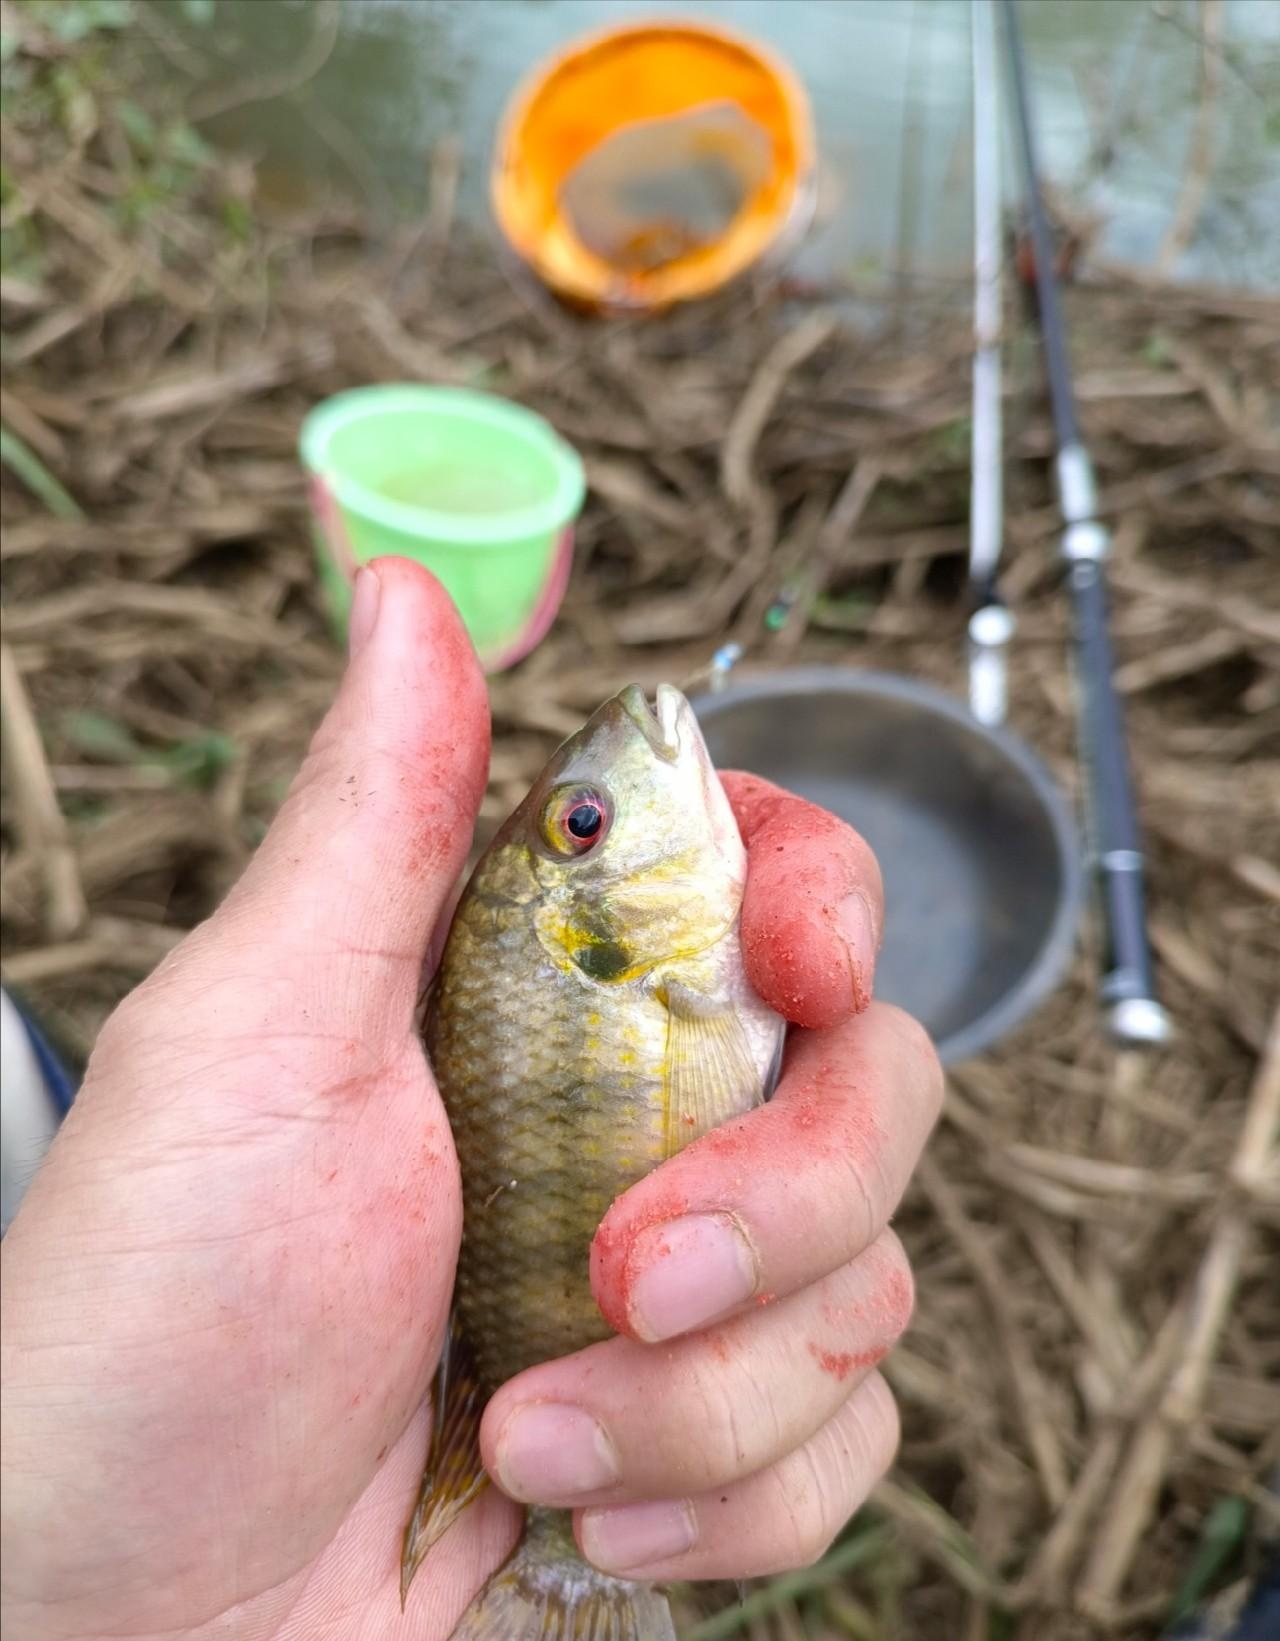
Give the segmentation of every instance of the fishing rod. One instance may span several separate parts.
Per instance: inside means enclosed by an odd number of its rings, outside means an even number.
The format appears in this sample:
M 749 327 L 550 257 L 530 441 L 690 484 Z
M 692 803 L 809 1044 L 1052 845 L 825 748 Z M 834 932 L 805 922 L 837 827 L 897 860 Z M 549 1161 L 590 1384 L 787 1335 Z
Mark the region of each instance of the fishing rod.
M 1086 820 L 1106 939 L 1101 995 L 1112 1035 L 1123 1044 L 1141 1046 L 1163 1043 L 1172 1033 L 1171 1017 L 1157 999 L 1146 922 L 1143 857 L 1128 758 L 1122 709 L 1114 683 L 1104 564 L 1112 546 L 1109 528 L 1099 519 L 1095 473 L 1078 424 L 1064 323 L 1033 134 L 1027 69 L 1018 24 L 1016 0 L 1002 0 L 1033 251 L 1040 331 L 1055 425 L 1057 498 L 1065 527 L 1059 545 L 1068 575 L 1074 615 L 1079 736 L 1086 779 Z
M 970 711 L 986 727 L 1000 727 L 1007 714 L 1007 649 L 1014 632 L 1013 616 L 997 590 L 997 569 L 1003 545 L 1003 475 L 1001 313 L 1002 271 L 1000 133 L 995 0 L 971 0 L 974 205 L 974 359 L 972 389 L 968 659 Z

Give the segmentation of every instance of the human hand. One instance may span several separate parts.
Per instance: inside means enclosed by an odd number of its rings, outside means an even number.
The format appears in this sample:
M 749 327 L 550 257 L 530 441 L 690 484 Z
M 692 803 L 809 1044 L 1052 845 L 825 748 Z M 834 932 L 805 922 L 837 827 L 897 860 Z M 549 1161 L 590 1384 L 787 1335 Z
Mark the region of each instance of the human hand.
M 76 1105 L 4 1242 L 3 1622 L 21 1637 L 136 1636 L 443 1637 L 516 1538 L 518 1512 L 491 1488 L 433 1551 L 399 1615 L 399 1546 L 428 1443 L 424 1393 L 443 1338 L 462 1220 L 456 1158 L 413 1023 L 423 956 L 464 861 L 485 778 L 489 728 L 483 680 L 458 618 L 433 580 L 403 561 L 383 560 L 361 586 L 349 672 L 284 807 L 237 889 L 107 1022 Z M 781 1297 L 656 1351 L 624 1336 L 505 1385 L 486 1414 L 486 1461 L 509 1484 L 516 1410 L 534 1396 L 602 1419 L 620 1459 L 622 1480 L 585 1496 L 584 1545 L 597 1559 L 627 1500 L 684 1499 L 713 1486 L 754 1524 L 731 1545 L 694 1497 L 700 1539 L 670 1576 L 743 1575 L 809 1558 L 864 1493 L 894 1446 L 892 1402 L 861 1358 L 885 1346 L 905 1322 L 911 1287 L 886 1221 L 937 1107 L 937 1071 L 915 1028 L 876 1006 L 851 1019 L 869 983 L 879 886 L 863 848 L 828 818 L 743 777 L 726 780 L 751 851 L 744 931 L 754 983 L 787 1016 L 824 1029 L 798 1035 L 775 1103 L 686 1151 L 618 1201 L 597 1237 L 592 1276 L 604 1312 L 624 1333 L 641 1331 L 657 1262 L 642 1240 L 674 1204 L 736 1216 L 760 1258 L 759 1292 Z M 870 926 L 842 930 L 824 910 L 855 883 L 870 897 Z M 699 1288 L 684 1282 L 684 1324 Z

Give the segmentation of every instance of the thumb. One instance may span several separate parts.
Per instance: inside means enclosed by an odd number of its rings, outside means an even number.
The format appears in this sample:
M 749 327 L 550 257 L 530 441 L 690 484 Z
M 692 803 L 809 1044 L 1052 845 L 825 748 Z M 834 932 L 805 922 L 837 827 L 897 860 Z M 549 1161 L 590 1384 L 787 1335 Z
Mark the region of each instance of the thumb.
M 426 570 L 403 558 L 381 558 L 358 571 L 350 625 L 351 658 L 336 699 L 317 731 L 299 775 L 250 865 L 209 926 L 254 953 L 255 965 L 304 960 L 322 987 L 325 1011 L 360 1009 L 374 989 L 394 1015 L 413 1008 L 430 934 L 465 862 L 487 777 L 490 731 L 486 684 L 464 624 L 441 586 Z M 339 965 L 341 985 L 326 959 Z

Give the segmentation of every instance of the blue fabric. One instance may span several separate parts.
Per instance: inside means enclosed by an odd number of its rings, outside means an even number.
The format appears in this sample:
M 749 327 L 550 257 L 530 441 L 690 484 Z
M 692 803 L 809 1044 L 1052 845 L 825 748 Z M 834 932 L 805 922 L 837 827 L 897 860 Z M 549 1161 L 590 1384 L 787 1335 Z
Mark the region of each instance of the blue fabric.
M 1276 1555 L 1259 1573 L 1243 1606 L 1233 1620 L 1214 1620 L 1212 1602 L 1208 1608 L 1198 1611 L 1164 1634 L 1164 1641 L 1280 1641 L 1280 1555 Z
M 51 1097 L 61 1117 L 65 1117 L 72 1105 L 77 1087 L 76 1082 L 58 1057 L 29 1013 L 10 992 L 10 999 L 26 1027 L 32 1049 Z
M 1277 1555 L 1259 1578 L 1241 1615 L 1236 1629 L 1228 1641 L 1276 1641 L 1280 1636 L 1280 1555 Z

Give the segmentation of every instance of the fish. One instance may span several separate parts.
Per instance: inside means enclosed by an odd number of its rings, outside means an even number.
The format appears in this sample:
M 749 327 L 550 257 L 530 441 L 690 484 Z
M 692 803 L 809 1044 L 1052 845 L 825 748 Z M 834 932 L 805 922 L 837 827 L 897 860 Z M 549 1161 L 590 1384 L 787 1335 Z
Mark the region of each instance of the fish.
M 458 903 L 424 1009 L 423 1040 L 452 1128 L 463 1183 L 463 1231 L 450 1325 L 435 1382 L 433 1433 L 420 1493 L 402 1543 L 401 1600 L 429 1549 L 488 1484 L 477 1445 L 480 1417 L 491 1393 L 519 1372 L 613 1336 L 591 1292 L 588 1261 L 595 1232 L 616 1197 L 704 1133 L 764 1102 L 776 1079 L 786 1024 L 753 992 L 745 971 L 738 928 L 748 860 L 738 827 L 689 702 L 669 683 L 658 686 L 653 705 L 635 683 L 610 698 L 560 747 L 479 860 Z M 580 1558 L 567 1510 L 531 1508 L 522 1539 L 460 1619 L 452 1641 L 517 1641 L 581 1637 L 599 1641 L 675 1641 L 667 1595 L 654 1586 L 608 1576 Z

